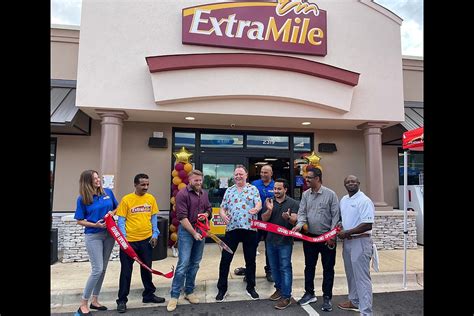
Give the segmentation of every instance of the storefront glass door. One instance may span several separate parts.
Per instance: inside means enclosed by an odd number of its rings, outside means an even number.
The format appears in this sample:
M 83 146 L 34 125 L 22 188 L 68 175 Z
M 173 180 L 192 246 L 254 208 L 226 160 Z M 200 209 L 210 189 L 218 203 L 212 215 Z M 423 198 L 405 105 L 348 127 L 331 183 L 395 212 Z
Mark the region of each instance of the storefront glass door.
M 203 187 L 208 193 L 210 202 L 213 207 L 219 207 L 226 189 L 234 184 L 233 173 L 236 165 L 240 164 L 245 165 L 245 159 L 241 158 L 227 157 L 215 157 L 217 156 L 210 157 L 202 156 L 202 169 L 204 176 L 203 183 Z

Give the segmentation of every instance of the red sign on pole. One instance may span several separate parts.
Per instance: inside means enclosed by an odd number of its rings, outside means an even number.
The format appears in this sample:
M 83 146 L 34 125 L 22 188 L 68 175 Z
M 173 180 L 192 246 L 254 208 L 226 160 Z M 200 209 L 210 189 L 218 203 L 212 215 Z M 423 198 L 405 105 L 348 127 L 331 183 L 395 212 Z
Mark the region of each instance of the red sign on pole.
M 251 50 L 272 51 L 323 56 L 327 55 L 327 18 L 326 11 L 320 10 L 316 4 L 302 0 L 280 0 L 274 3 L 259 2 L 216 3 L 184 8 L 182 12 L 182 44 L 189 44 L 247 49 Z

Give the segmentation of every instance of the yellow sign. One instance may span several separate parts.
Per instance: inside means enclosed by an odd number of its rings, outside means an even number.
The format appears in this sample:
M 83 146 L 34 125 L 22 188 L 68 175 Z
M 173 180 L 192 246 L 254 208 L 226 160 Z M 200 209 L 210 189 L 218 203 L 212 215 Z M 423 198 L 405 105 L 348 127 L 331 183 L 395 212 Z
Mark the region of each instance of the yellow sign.
M 218 208 L 212 208 L 212 217 L 210 221 L 210 232 L 216 235 L 225 235 L 226 224 L 221 220 L 219 213 L 220 208 L 216 207 Z

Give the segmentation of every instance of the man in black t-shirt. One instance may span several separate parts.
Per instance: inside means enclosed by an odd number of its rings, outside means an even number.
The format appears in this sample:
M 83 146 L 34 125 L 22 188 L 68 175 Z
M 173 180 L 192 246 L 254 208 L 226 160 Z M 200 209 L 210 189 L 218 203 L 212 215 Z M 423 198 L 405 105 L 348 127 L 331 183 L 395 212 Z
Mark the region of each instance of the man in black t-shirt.
M 267 255 L 271 267 L 272 275 L 275 285 L 276 291 L 270 296 L 270 300 L 276 301 L 279 300 L 275 308 L 282 310 L 289 306 L 290 304 L 295 302 L 291 296 L 292 288 L 292 268 L 291 259 L 293 247 L 293 237 L 289 237 L 274 233 L 268 232 L 266 239 L 267 245 Z M 284 227 L 291 230 L 297 221 L 297 214 L 299 207 L 299 202 L 286 195 L 288 188 L 288 182 L 284 179 L 280 178 L 275 180 L 273 191 L 275 197 L 266 199 L 265 204 L 266 208 L 262 215 L 262 220 Z

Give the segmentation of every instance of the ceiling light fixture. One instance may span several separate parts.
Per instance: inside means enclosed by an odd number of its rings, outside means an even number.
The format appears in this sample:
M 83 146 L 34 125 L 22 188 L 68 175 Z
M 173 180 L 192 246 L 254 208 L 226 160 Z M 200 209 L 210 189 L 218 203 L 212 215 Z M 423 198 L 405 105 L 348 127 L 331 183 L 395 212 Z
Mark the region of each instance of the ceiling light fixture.
M 185 117 L 186 120 L 195 120 L 195 117 L 187 116 L 189 117 Z
M 309 125 L 312 123 L 310 122 L 303 122 L 300 124 L 305 125 Z

